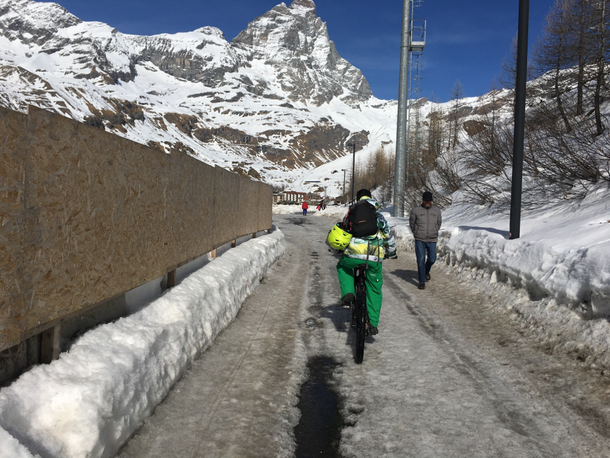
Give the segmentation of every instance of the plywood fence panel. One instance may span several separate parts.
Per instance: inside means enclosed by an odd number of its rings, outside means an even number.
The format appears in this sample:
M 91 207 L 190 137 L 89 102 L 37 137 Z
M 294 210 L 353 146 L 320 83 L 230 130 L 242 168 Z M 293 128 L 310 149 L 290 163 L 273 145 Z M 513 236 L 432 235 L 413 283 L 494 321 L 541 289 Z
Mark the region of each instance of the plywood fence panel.
M 169 198 L 170 232 L 170 241 L 181 263 L 202 255 L 217 247 L 211 235 L 215 226 L 213 218 L 215 197 L 214 181 L 215 168 L 196 161 L 197 167 L 193 167 L 194 159 L 182 154 L 178 154 L 173 157 Z M 184 233 L 189 233 L 190 237 L 184 237 Z M 225 198 L 235 197 L 229 195 Z
M 27 116 L 4 109 L 0 110 L 0 351 L 16 344 L 31 330 L 80 311 L 161 276 L 174 267 L 244 234 L 268 228 L 260 226 L 260 210 L 268 211 L 256 198 L 269 187 L 216 167 L 211 167 L 185 155 L 169 155 L 43 110 L 31 108 Z M 271 197 L 266 203 L 271 214 Z
M 239 197 L 241 194 L 241 186 L 242 178 L 238 175 L 232 173 L 216 166 L 215 171 L 215 183 L 214 190 L 215 194 L 213 239 L 218 247 L 228 240 L 232 240 L 242 235 L 242 229 L 240 226 Z M 223 198 L 231 194 L 236 198 L 230 200 Z
M 163 197 L 167 194 L 168 178 L 164 171 L 168 169 L 170 157 L 159 153 L 155 154 L 138 144 L 124 141 L 112 135 L 40 110 L 34 110 L 30 115 L 29 135 L 32 139 L 27 161 L 28 177 L 27 208 L 36 215 L 36 221 L 28 226 L 33 230 L 25 251 L 27 268 L 25 275 L 35 287 L 29 325 L 56 319 L 78 311 L 84 304 L 91 305 L 126 291 L 165 273 L 164 265 L 172 252 L 166 240 L 168 222 Z
M 257 191 L 258 196 L 257 215 L 257 223 L 260 230 L 264 230 L 271 229 L 272 225 L 272 206 L 268 203 L 273 201 L 273 188 L 269 185 L 259 185 Z
M 258 200 L 257 183 L 244 181 L 241 186 L 239 198 L 240 216 L 241 214 L 243 232 L 241 235 L 256 233 L 259 228 L 258 225 L 258 219 L 257 215 L 258 211 Z
M 24 267 L 24 244 L 22 239 L 23 215 L 23 202 L 25 187 L 25 165 L 21 151 L 27 151 L 27 139 L 23 134 L 27 125 L 27 115 L 6 110 L 0 110 L 0 350 L 3 342 L 20 342 L 20 329 L 25 326 L 25 313 L 31 292 L 29 285 L 24 284 L 22 274 Z

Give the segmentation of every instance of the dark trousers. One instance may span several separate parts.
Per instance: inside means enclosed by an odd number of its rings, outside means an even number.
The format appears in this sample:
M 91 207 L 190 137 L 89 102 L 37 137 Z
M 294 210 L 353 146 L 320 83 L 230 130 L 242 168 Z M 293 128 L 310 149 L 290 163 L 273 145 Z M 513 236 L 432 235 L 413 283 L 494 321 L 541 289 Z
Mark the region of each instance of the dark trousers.
M 419 283 L 425 283 L 425 275 L 429 273 L 432 266 L 436 260 L 436 242 L 425 242 L 417 240 L 415 242 L 415 248 L 418 270 L 418 279 Z

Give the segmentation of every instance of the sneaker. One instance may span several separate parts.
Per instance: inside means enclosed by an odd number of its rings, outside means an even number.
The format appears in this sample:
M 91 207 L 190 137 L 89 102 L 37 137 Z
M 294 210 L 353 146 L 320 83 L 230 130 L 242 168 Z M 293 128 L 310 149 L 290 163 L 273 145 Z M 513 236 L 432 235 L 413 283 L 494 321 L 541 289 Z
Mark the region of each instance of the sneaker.
M 425 288 L 425 283 L 419 283 L 418 288 L 420 290 L 426 289 Z
M 378 333 L 378 328 L 373 326 L 370 326 L 369 329 L 369 335 L 377 335 Z
M 426 281 L 430 281 L 431 279 L 430 273 L 426 273 L 428 274 L 425 274 L 425 277 Z
M 352 303 L 353 302 L 355 298 L 353 294 L 351 293 L 347 293 L 341 300 L 341 306 L 345 308 L 350 308 Z

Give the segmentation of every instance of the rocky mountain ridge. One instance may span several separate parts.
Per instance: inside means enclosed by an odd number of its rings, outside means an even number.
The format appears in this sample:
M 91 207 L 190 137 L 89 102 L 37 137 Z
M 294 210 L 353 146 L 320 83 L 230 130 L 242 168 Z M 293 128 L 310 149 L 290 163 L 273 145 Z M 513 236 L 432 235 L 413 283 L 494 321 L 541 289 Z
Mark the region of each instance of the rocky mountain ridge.
M 0 0 L 0 106 L 23 112 L 32 104 L 169 153 L 182 152 L 208 163 L 282 187 L 298 190 L 309 190 L 305 183 L 316 183 L 337 195 L 341 192 L 346 170 L 351 171 L 354 144 L 358 163 L 380 148 L 392 153 L 396 136 L 397 102 L 375 99 L 363 74 L 339 55 L 312 0 L 293 0 L 289 6 L 281 3 L 253 21 L 229 43 L 218 28 L 202 27 L 191 32 L 142 36 L 124 34 L 104 23 L 82 21 L 57 4 L 23 0 Z M 512 116 L 512 91 L 501 91 L 459 100 L 459 113 L 462 138 L 475 135 L 485 128 L 491 107 L 506 121 Z M 455 102 L 434 103 L 421 99 L 414 105 L 420 111 L 412 116 L 422 121 L 421 137 L 425 138 L 432 119 L 442 118 L 446 124 L 455 114 Z M 531 83 L 532 100 L 545 99 L 544 79 Z
M 326 24 L 317 16 L 314 1 L 295 0 L 288 6 L 282 3 L 253 21 L 230 43 L 217 28 L 203 27 L 191 32 L 148 36 L 126 35 L 103 23 L 82 21 L 57 4 L 22 0 L 0 0 L 0 105 L 24 112 L 30 104 L 58 113 L 168 152 L 183 151 L 200 159 L 272 183 L 288 182 L 293 176 L 348 154 L 346 143 L 356 142 L 359 150 L 391 139 L 395 103 L 375 99 L 365 78 L 359 70 L 340 57 L 328 35 Z

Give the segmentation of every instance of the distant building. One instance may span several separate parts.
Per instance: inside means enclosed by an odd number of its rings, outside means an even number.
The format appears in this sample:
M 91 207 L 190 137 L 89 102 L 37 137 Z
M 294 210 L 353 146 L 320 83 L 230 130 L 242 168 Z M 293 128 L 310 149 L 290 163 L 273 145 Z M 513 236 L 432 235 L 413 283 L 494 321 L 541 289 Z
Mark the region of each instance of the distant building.
M 301 204 L 305 200 L 309 200 L 309 194 L 304 192 L 289 191 L 285 191 L 281 193 L 280 203 L 287 204 Z

